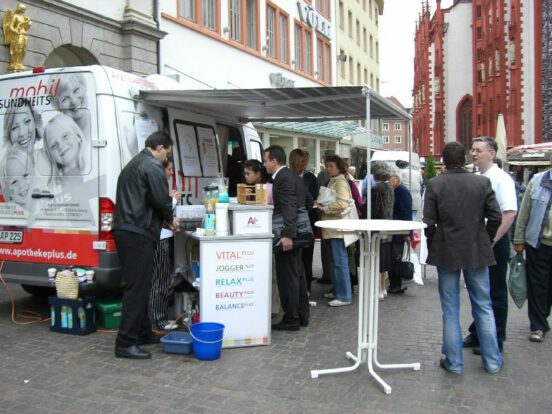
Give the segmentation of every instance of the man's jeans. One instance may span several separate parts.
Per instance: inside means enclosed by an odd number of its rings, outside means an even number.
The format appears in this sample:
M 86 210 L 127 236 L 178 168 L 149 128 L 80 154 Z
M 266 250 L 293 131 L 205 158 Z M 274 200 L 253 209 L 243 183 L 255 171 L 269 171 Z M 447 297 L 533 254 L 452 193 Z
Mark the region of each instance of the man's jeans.
M 333 276 L 333 292 L 336 299 L 345 302 L 352 302 L 352 293 L 348 262 L 348 254 L 343 239 L 333 238 L 328 240 L 330 243 L 331 253 L 331 257 L 333 264 L 332 272 Z
M 488 267 L 484 267 L 476 269 L 470 269 L 446 270 L 437 268 L 439 289 L 443 318 L 443 341 L 442 352 L 446 358 L 446 367 L 453 372 L 459 373 L 463 372 L 463 351 L 462 336 L 459 316 L 460 306 L 460 290 L 459 286 L 460 274 L 462 270 L 472 306 L 472 313 L 477 329 L 483 363 L 486 370 L 491 373 L 497 373 L 502 368 L 502 357 L 498 348 L 495 322 L 491 303 Z

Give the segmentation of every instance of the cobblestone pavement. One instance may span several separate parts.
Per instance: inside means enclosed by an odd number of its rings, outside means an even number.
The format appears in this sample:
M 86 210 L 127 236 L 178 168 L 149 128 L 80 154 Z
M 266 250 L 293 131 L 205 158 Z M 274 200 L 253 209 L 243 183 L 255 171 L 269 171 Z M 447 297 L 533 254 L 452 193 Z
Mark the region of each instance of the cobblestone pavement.
M 298 332 L 273 332 L 272 346 L 243 349 L 224 349 L 220 361 L 200 362 L 192 356 L 165 355 L 159 345 L 150 346 L 154 359 L 146 361 L 132 361 L 113 358 L 114 338 L 113 334 L 97 333 L 83 337 L 52 333 L 46 324 L 18 326 L 11 323 L 11 305 L 4 290 L 0 286 L 0 413 L 162 413 L 175 412 L 198 413 L 443 413 L 552 413 L 552 336 L 542 345 L 527 341 L 528 325 L 525 306 L 520 312 L 511 301 L 503 371 L 496 375 L 489 375 L 483 370 L 480 358 L 465 350 L 465 371 L 463 375 L 449 374 L 438 367 L 441 339 L 441 316 L 435 271 L 428 267 L 425 287 L 410 287 L 404 295 L 390 296 L 380 303 L 379 357 L 382 362 L 422 362 L 421 371 L 400 370 L 383 372 L 382 376 L 393 388 L 392 395 L 385 395 L 378 384 L 368 376 L 365 365 L 353 373 L 310 378 L 310 369 L 349 365 L 343 354 L 356 346 L 357 307 L 329 308 L 322 296 L 327 286 L 314 284 L 312 299 L 319 303 L 312 310 L 311 325 Z M 16 310 L 31 309 L 48 315 L 47 305 L 28 296 L 17 286 L 13 286 Z M 466 329 L 470 321 L 470 310 L 465 290 L 462 297 L 462 325 Z M 315 276 L 320 274 L 320 258 L 315 258 Z

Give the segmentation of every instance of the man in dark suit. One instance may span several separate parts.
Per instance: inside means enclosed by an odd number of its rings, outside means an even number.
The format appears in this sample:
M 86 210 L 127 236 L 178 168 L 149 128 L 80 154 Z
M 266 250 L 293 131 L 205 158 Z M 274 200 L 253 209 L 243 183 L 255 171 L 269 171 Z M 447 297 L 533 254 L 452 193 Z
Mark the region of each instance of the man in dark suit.
M 460 298 L 459 279 L 462 271 L 472 306 L 472 313 L 475 320 L 484 368 L 490 373 L 500 372 L 502 365 L 502 357 L 499 351 L 494 317 L 490 295 L 490 287 L 488 266 L 496 264 L 491 244 L 501 223 L 502 215 L 488 178 L 469 173 L 464 168 L 466 151 L 463 145 L 457 142 L 451 142 L 445 145 L 442 155 L 446 168 L 446 172 L 429 181 L 425 195 L 423 220 L 428 226 L 425 232 L 427 237 L 428 253 L 427 263 L 437 267 L 439 291 L 443 316 L 443 341 L 442 352 L 446 357 L 440 360 L 440 366 L 447 371 L 458 374 L 463 372 L 462 337 L 459 316 Z
M 298 208 L 305 207 L 305 188 L 301 178 L 295 175 L 286 165 L 286 154 L 281 146 L 271 146 L 264 150 L 264 165 L 267 171 L 273 178 L 273 184 L 274 216 L 281 214 L 283 218 L 284 226 L 281 237 L 276 244 L 277 250 L 275 254 L 278 289 L 284 314 L 282 321 L 272 327 L 277 330 L 299 331 L 300 326 L 308 327 L 309 307 L 306 282 L 301 257 L 301 249 L 294 248 L 294 240 L 297 235 L 297 228 Z

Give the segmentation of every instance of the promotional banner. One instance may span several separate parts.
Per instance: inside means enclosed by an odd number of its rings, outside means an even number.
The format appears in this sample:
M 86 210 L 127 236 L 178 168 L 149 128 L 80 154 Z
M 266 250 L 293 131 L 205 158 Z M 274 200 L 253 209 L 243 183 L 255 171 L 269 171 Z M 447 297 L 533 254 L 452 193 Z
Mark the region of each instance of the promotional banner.
M 202 322 L 217 322 L 225 325 L 225 338 L 223 345 L 227 347 L 261 345 L 268 345 L 270 340 L 271 267 L 272 240 L 261 239 L 256 241 L 224 241 L 209 243 L 202 241 L 200 251 L 201 262 L 200 266 L 201 282 L 200 288 L 201 318 Z

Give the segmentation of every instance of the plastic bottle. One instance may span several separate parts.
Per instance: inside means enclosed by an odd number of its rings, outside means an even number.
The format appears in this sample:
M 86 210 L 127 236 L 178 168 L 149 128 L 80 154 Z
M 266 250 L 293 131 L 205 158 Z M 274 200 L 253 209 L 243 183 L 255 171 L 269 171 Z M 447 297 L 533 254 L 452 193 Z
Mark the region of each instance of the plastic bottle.
M 208 203 L 208 205 L 205 216 L 204 224 L 205 232 L 207 236 L 211 236 L 215 235 L 215 222 L 216 218 L 211 203 Z
M 66 328 L 68 327 L 67 306 L 63 305 L 62 307 L 61 305 L 61 312 L 60 310 L 61 316 L 61 326 L 62 328 Z
M 51 307 L 51 326 L 55 326 L 55 309 L 53 305 Z
M 221 202 L 220 199 L 216 206 L 216 236 L 227 236 L 228 234 L 228 202 Z
M 66 314 L 67 312 L 67 327 L 70 329 L 74 328 L 73 327 L 73 315 L 72 308 L 68 306 L 65 308 L 67 309 Z
M 82 306 L 81 305 L 78 309 L 79 326 L 81 329 L 85 329 L 86 327 L 86 314 Z
M 218 173 L 217 179 L 218 193 L 218 202 L 221 203 L 228 203 L 229 199 L 228 192 L 225 179 L 222 173 Z

